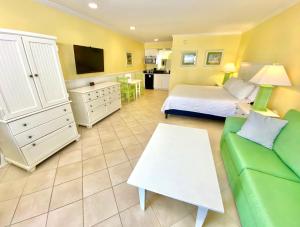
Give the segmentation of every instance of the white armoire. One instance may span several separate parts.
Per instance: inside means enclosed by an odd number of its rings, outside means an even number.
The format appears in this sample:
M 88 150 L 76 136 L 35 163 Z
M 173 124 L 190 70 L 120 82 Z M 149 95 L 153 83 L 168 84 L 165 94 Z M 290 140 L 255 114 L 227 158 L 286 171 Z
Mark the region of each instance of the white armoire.
M 75 140 L 79 140 L 79 135 L 77 130 L 64 81 L 58 54 L 58 50 L 55 37 L 25 32 L 9 30 L 0 30 L 0 146 L 7 162 L 14 164 L 29 171 L 33 171 L 38 164 L 59 150 Z

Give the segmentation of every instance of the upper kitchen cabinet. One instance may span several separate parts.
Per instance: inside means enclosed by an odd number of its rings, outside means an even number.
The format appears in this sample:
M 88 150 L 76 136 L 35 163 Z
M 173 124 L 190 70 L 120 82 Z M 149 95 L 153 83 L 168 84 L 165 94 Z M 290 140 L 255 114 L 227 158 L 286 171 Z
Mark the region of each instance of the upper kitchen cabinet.
M 41 109 L 41 104 L 36 88 L 32 72 L 29 66 L 23 44 L 21 36 L 16 35 L 4 34 L 0 34 L 0 119 L 8 119 L 20 116 Z
M 48 107 L 68 100 L 68 94 L 67 94 L 58 55 L 58 49 L 55 40 L 44 39 L 40 38 L 30 37 L 22 37 L 28 59 L 29 64 L 33 74 L 35 82 L 43 107 Z

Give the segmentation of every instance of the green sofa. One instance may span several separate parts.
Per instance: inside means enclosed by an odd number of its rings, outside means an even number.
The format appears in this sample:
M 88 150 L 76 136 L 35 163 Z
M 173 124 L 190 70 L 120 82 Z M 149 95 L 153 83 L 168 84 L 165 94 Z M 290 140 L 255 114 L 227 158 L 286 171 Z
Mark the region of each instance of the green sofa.
M 246 119 L 234 117 L 227 118 L 225 124 L 221 142 L 221 152 L 230 185 L 234 196 L 241 222 L 243 227 L 300 227 L 300 112 L 292 110 L 286 114 L 285 119 L 288 120 L 288 124 L 281 132 L 274 143 L 273 150 L 268 149 L 256 143 L 252 142 L 237 135 L 236 132 L 240 130 Z

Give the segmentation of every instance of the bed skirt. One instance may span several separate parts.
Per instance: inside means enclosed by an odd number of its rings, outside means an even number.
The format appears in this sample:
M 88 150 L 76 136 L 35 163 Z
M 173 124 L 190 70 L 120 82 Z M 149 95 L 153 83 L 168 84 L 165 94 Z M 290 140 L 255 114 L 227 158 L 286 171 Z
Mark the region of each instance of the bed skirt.
M 173 115 L 186 116 L 191 117 L 202 118 L 216 120 L 225 121 L 225 119 L 227 118 L 218 116 L 207 114 L 200 113 L 194 112 L 186 111 L 171 109 L 169 110 L 165 110 L 165 118 L 169 118 L 168 117 L 169 114 Z

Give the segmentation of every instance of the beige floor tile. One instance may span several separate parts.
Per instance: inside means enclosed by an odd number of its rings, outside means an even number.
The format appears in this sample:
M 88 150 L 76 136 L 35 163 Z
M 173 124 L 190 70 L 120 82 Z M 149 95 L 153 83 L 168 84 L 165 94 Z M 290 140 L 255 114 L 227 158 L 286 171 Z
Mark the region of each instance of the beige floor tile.
M 88 175 L 83 177 L 83 193 L 84 197 L 86 197 L 103 190 L 108 188 L 111 187 L 111 183 L 108 171 L 106 168 L 105 170 L 99 171 Z
M 81 162 L 77 162 L 69 165 L 63 166 L 57 169 L 57 172 L 55 181 L 55 185 L 57 185 L 74 179 L 78 178 L 82 176 L 82 164 Z
M 78 150 L 69 150 L 63 151 L 60 155 L 59 164 L 58 162 L 58 167 L 59 167 L 70 164 L 81 161 L 81 149 L 76 149 Z
M 83 217 L 82 200 L 79 201 L 74 203 L 73 203 L 55 210 L 49 212 L 49 214 L 47 222 L 47 227 L 82 227 L 83 225 Z
M 113 186 L 124 182 L 127 181 L 127 180 L 130 175 L 132 171 L 132 168 L 130 162 L 126 162 L 119 165 L 117 165 L 113 167 L 109 168 L 109 172 L 112 183 Z
M 147 132 L 146 133 L 144 132 L 145 133 L 140 133 L 135 135 L 137 139 L 140 143 L 146 143 L 150 140 L 151 136 L 151 134 Z
M 84 218 L 85 222 L 84 225 L 87 226 L 91 226 L 96 224 L 118 213 L 117 207 L 112 189 L 108 189 L 106 190 L 98 193 L 92 196 L 88 197 L 84 199 Z
M 134 159 L 130 159 L 130 162 L 133 169 L 134 169 L 139 159 L 140 158 L 136 158 Z
M 95 136 L 91 137 L 84 138 L 81 140 L 82 146 L 82 147 L 86 147 L 91 146 L 99 145 L 101 144 L 100 142 L 100 138 L 98 136 Z
M 134 144 L 136 145 L 132 145 L 125 148 L 124 150 L 127 155 L 129 159 L 132 159 L 140 157 L 141 154 L 143 153 L 144 149 L 142 145 L 140 144 Z
M 16 181 L 12 181 L 0 184 L 0 202 L 3 201 L 13 199 L 18 197 L 21 196 L 22 192 L 27 180 L 28 179 L 21 179 Z
M 14 212 L 18 203 L 19 199 L 20 198 L 16 198 L 16 199 L 9 200 L 2 202 L 0 202 L 0 226 L 5 226 L 9 225 L 11 221 L 14 214 Z
M 195 225 L 195 218 L 190 214 L 178 222 L 171 226 L 172 227 L 194 227 Z
M 192 211 L 189 205 L 180 201 L 175 200 L 164 196 L 158 196 L 154 198 L 156 199 L 152 199 L 150 204 L 149 204 L 153 209 L 160 222 L 163 226 L 171 226 L 171 225 L 176 223 L 182 219 L 186 216 Z
M 13 219 L 13 223 L 19 222 L 42 214 L 47 212 L 48 210 L 52 189 L 48 189 L 41 191 L 37 192 L 21 197 L 21 198 L 18 205 Z
M 53 170 L 50 170 L 39 172 L 30 176 L 27 181 L 26 185 L 23 192 L 24 195 L 27 194 L 45 189 L 53 186 L 54 181 L 56 172 L 56 169 L 51 169 Z
M 74 141 L 74 142 L 70 144 L 63 149 L 62 149 L 61 153 L 62 152 L 70 150 L 76 150 L 81 149 L 81 144 L 82 146 L 81 141 Z
M 8 168 L 9 165 L 7 165 L 0 168 L 0 180 L 4 175 L 5 173 Z
M 100 133 L 100 138 L 102 143 L 109 142 L 109 141 L 118 140 L 118 136 L 117 135 L 114 131 L 114 129 L 111 133 L 111 131 L 103 133 Z
M 133 133 L 134 134 L 138 134 L 142 133 L 147 132 L 145 128 L 142 127 L 142 125 L 137 125 L 133 127 L 130 127 L 130 129 Z
M 123 147 L 126 148 L 133 145 L 139 144 L 139 143 L 135 136 L 131 136 L 129 137 L 125 137 L 120 139 L 120 141 Z
M 133 134 L 129 128 L 125 128 L 123 129 L 117 130 L 116 133 L 119 138 L 130 137 L 128 136 L 133 136 Z
M 131 207 L 132 208 L 126 210 L 120 214 L 122 222 L 124 227 L 140 226 L 143 227 L 160 227 L 160 224 L 153 211 L 151 207 L 149 207 L 144 211 L 141 209 L 139 205 L 135 205 L 137 206 Z
M 34 174 L 42 171 L 48 170 L 55 169 L 57 168 L 60 155 L 59 153 L 61 152 L 59 152 L 54 155 L 50 157 L 41 163 L 37 166 L 35 171 Z
M 122 226 L 119 215 L 116 215 L 100 223 L 95 225 L 94 227 L 122 227 Z
M 124 183 L 123 183 L 113 187 L 113 188 L 115 195 L 117 204 L 119 211 L 122 211 L 134 205 L 139 203 L 138 191 L 137 188 L 130 185 L 129 186 L 126 182 Z
M 110 167 L 120 164 L 120 163 L 128 161 L 128 159 L 126 155 L 123 150 L 118 150 L 120 151 L 116 151 L 106 154 L 105 155 L 106 162 L 108 167 Z
M 13 225 L 11 226 L 14 227 L 45 227 L 46 225 L 47 218 L 47 214 L 45 214 L 29 219 L 26 220 Z
M 52 210 L 66 205 L 76 201 L 82 199 L 82 179 L 80 178 L 75 180 L 64 183 L 54 187 L 53 189 L 51 201 L 50 206 L 50 210 Z
M 117 139 L 118 140 L 114 140 L 107 142 L 102 143 L 104 153 L 107 153 L 115 151 L 122 149 L 122 146 L 119 140 Z
M 27 171 L 13 165 L 10 165 L 6 168 L 8 168 L 3 176 L 0 180 L 0 183 L 10 182 L 15 181 L 17 181 L 23 178 L 26 178 L 32 174 L 28 172 Z
M 96 156 L 103 154 L 102 147 L 103 146 L 97 145 L 93 146 L 85 147 L 82 148 L 82 160 L 84 160 L 95 157 Z
M 102 170 L 106 168 L 106 164 L 105 159 L 103 155 L 101 155 L 94 158 L 88 159 L 84 161 L 83 162 L 83 174 L 84 176 L 95 172 L 98 171 Z

